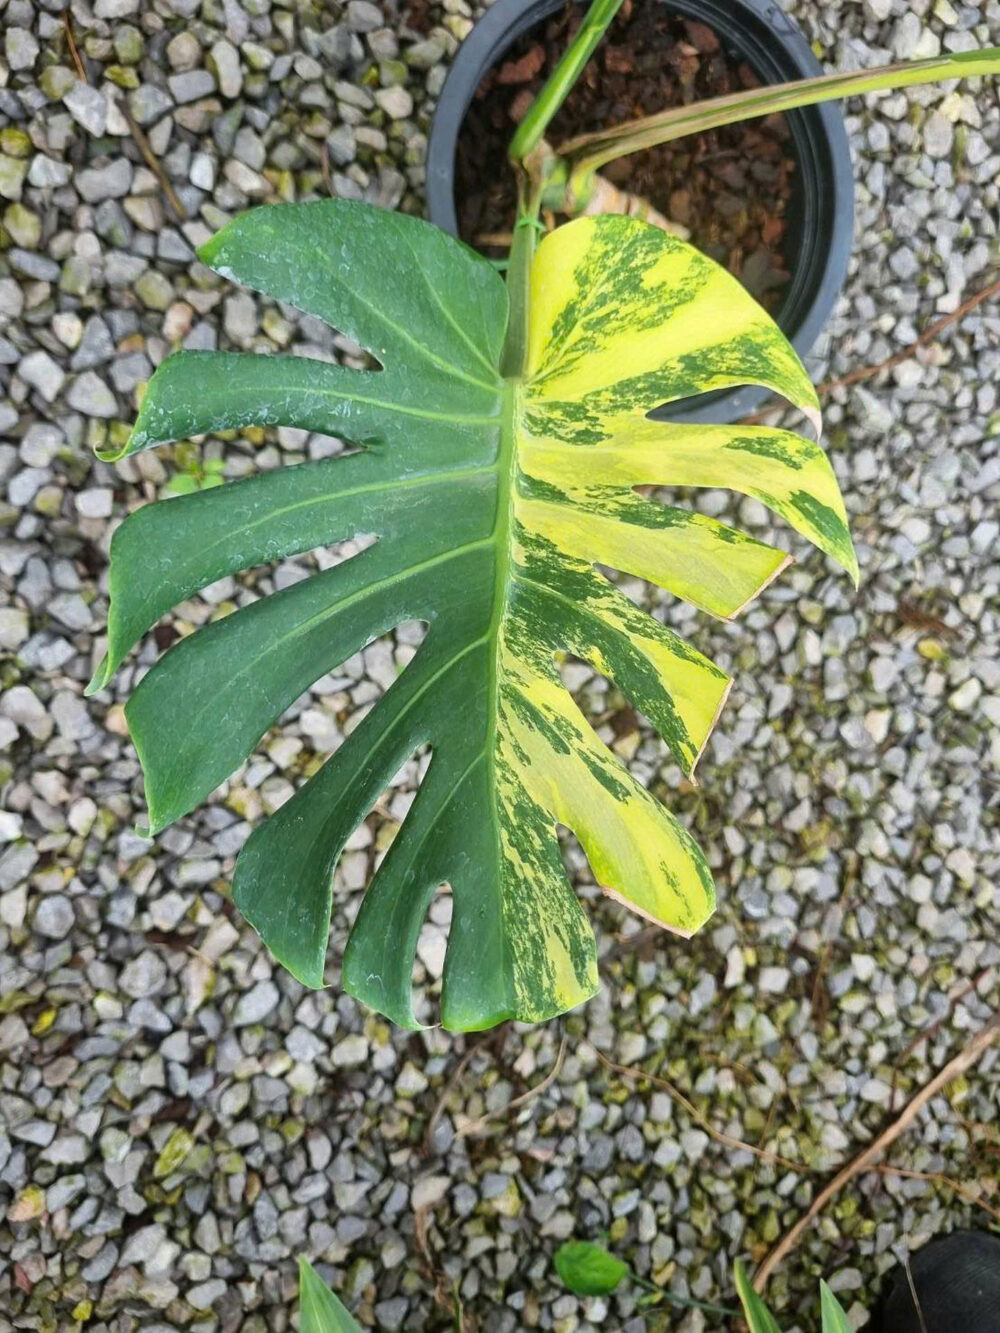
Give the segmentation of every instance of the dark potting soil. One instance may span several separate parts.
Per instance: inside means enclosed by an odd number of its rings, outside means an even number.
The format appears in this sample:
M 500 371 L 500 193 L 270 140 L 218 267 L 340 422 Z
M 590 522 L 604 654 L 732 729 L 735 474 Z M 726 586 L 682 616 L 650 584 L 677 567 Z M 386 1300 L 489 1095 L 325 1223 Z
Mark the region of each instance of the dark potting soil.
M 602 171 L 616 186 L 643 197 L 668 218 L 689 228 L 692 243 L 727 267 L 769 309 L 777 305 L 788 274 L 782 249 L 795 166 L 786 118 L 776 115 L 679 139 L 612 162 Z M 725 50 L 716 34 L 705 25 L 670 13 L 664 0 L 627 0 L 547 134 L 554 146 L 578 134 L 603 130 L 644 115 L 760 85 L 752 69 Z M 506 155 L 512 132 L 579 25 L 585 6 L 571 4 L 518 39 L 499 66 L 487 72 L 466 114 L 456 151 L 456 199 L 461 238 L 492 257 L 505 256 L 509 241 L 491 244 L 484 237 L 510 237 L 517 193 Z

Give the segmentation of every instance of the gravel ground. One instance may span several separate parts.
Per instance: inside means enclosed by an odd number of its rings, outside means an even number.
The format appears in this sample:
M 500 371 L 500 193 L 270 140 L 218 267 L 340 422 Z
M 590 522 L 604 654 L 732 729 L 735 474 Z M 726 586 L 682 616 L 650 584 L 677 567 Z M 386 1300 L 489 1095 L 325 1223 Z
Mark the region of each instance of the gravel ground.
M 611 903 L 593 901 L 607 986 L 585 1009 L 537 1031 L 508 1026 L 483 1040 L 397 1033 L 337 991 L 337 961 L 368 870 L 407 807 L 415 766 L 352 844 L 340 870 L 328 991 L 309 994 L 273 964 L 225 897 L 234 856 L 256 819 L 282 802 L 413 652 L 414 631 L 375 644 L 304 698 L 211 804 L 150 843 L 135 831 L 144 816 L 139 769 L 122 717 L 135 666 L 92 702 L 81 691 L 101 651 L 109 533 L 127 510 L 221 467 L 228 477 L 324 453 L 329 442 L 287 429 L 164 449 L 109 468 L 90 449 L 128 430 L 138 387 L 173 346 L 337 350 L 337 339 L 310 320 L 223 285 L 194 261 L 193 246 L 248 203 L 322 191 L 325 142 L 333 191 L 419 212 L 427 125 L 451 55 L 472 21 L 467 1 L 290 5 L 264 0 L 73 0 L 73 23 L 89 82 L 77 82 L 56 0 L 0 0 L 0 673 L 0 1329 L 258 1333 L 290 1327 L 295 1255 L 311 1255 L 370 1327 L 449 1328 L 432 1295 L 454 1286 L 480 1330 L 644 1328 L 631 1284 L 611 1298 L 575 1299 L 551 1280 L 550 1255 L 563 1237 L 605 1237 L 641 1274 L 698 1300 L 731 1300 L 731 1259 L 757 1259 L 809 1204 L 816 1181 L 886 1123 L 894 1084 L 911 1094 L 1000 1003 L 1000 560 L 998 556 L 1000 316 L 990 302 L 890 375 L 832 396 L 826 435 L 852 514 L 864 576 L 860 594 L 749 503 L 705 494 L 699 504 L 798 549 L 803 560 L 733 628 L 670 606 L 667 616 L 738 678 L 695 792 L 682 790 L 661 744 L 604 681 L 578 671 L 580 697 L 635 772 L 674 802 L 712 852 L 722 900 L 716 920 L 692 943 L 655 939 Z M 987 281 L 997 256 L 1000 113 L 996 88 L 912 89 L 850 107 L 859 202 L 857 255 L 818 376 L 885 358 Z M 839 1196 L 771 1283 L 786 1325 L 813 1329 L 816 1275 L 830 1272 L 856 1326 L 894 1255 L 940 1231 L 990 1219 L 946 1184 L 870 1174 Z M 804 0 L 796 10 L 825 60 L 840 68 L 1000 41 L 1000 3 Z M 997 1185 L 997 1051 L 931 1103 L 892 1161 L 990 1192 Z M 316 560 L 304 557 L 211 587 L 158 630 L 158 643 L 305 574 Z M 800 1174 L 716 1143 L 665 1090 L 611 1071 L 597 1056 L 669 1077 L 718 1128 L 804 1164 Z M 192 219 L 180 226 L 119 109 L 126 100 Z M 441 967 L 444 924 L 435 907 L 419 949 L 428 1014 Z M 718 1324 L 681 1309 L 666 1326 L 695 1332 Z M 506 1103 L 553 1074 L 541 1094 L 506 1113 Z M 568 849 L 584 895 L 594 899 L 578 850 Z

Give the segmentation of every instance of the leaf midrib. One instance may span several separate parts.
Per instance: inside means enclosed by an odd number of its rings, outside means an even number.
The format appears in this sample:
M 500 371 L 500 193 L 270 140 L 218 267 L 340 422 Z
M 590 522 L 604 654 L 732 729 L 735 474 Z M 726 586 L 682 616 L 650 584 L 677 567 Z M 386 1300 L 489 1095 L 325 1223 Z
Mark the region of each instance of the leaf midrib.
M 512 582 L 513 558 L 511 538 L 515 500 L 515 477 L 517 470 L 517 426 L 520 414 L 520 385 L 519 381 L 505 380 L 502 395 L 503 406 L 499 449 L 497 457 L 497 507 L 492 536 L 495 546 L 494 600 L 490 622 L 486 634 L 491 643 L 487 697 L 487 726 L 483 749 L 487 757 L 487 785 L 494 843 L 495 866 L 503 865 L 496 780 L 499 709 L 501 635 L 502 622 L 507 610 Z M 499 935 L 505 973 L 508 948 L 505 933 L 501 930 Z

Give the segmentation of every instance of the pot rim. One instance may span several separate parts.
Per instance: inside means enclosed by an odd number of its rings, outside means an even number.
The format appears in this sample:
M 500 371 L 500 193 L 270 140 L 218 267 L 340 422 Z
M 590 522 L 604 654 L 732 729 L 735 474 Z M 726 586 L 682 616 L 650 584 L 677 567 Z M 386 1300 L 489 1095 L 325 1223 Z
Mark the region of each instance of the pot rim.
M 854 177 L 846 125 L 839 103 L 831 102 L 786 112 L 797 166 L 789 219 L 790 252 L 786 252 L 792 277 L 774 317 L 802 358 L 809 352 L 832 311 L 845 281 L 853 243 L 854 219 Z M 461 44 L 442 88 L 428 143 L 426 188 L 429 220 L 456 235 L 458 230 L 454 196 L 454 160 L 461 123 L 483 76 L 522 34 L 559 9 L 566 0 L 496 0 Z M 811 76 L 824 72 L 798 25 L 774 0 L 662 0 L 673 12 L 705 22 L 744 57 L 762 80 L 769 83 Z M 654 415 L 689 421 L 732 421 L 751 412 L 773 395 L 759 386 L 747 386 L 669 405 Z

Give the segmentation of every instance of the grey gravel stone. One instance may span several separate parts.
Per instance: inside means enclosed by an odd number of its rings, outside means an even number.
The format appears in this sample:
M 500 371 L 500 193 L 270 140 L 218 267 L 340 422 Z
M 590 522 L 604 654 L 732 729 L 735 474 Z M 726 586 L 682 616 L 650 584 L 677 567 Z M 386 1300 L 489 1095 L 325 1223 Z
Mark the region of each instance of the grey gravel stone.
M 261 1022 L 276 1008 L 280 998 L 277 988 L 272 981 L 268 980 L 259 983 L 239 999 L 233 1014 L 234 1025 L 238 1027 Z
M 144 126 L 153 124 L 174 107 L 172 98 L 166 91 L 154 84 L 144 84 L 127 95 L 131 112 L 140 125 Z M 118 197 L 116 194 L 109 197 Z
M 63 939 L 70 931 L 74 923 L 74 915 L 71 901 L 63 895 L 52 894 L 43 897 L 37 909 L 33 924 L 36 931 L 52 939 Z
M 172 37 L 166 46 L 166 54 L 170 67 L 178 72 L 193 69 L 198 65 L 202 55 L 202 48 L 195 34 L 191 31 L 183 30 Z
M 68 184 L 73 174 L 72 169 L 69 164 L 58 161 L 42 153 L 36 153 L 27 169 L 27 179 L 30 184 L 36 186 L 60 187 Z
M 37 40 L 31 31 L 21 27 L 11 26 L 6 29 L 4 46 L 7 62 L 11 71 L 20 71 L 32 68 L 38 56 L 40 48 Z
M 209 95 L 215 90 L 215 81 L 209 70 L 192 70 L 171 76 L 168 80 L 171 94 L 175 103 L 181 105 Z
M 30 633 L 30 621 L 27 611 L 14 607 L 2 607 L 0 611 L 0 647 L 8 651 L 13 651 L 19 648 L 26 640 Z
M 135 999 L 139 999 L 155 993 L 163 986 L 167 974 L 165 963 L 158 954 L 146 949 L 121 970 L 118 986 L 125 994 Z
M 104 134 L 107 126 L 108 109 L 105 99 L 99 91 L 87 84 L 76 82 L 63 98 L 64 104 L 78 123 L 94 137 L 99 137 Z
M 337 165 L 344 166 L 353 161 L 357 150 L 356 139 L 353 127 L 348 124 L 342 124 L 334 129 L 327 139 L 327 144 L 331 161 Z
M 29 250 L 16 245 L 8 253 L 8 259 L 15 272 L 23 276 L 45 282 L 55 282 L 59 277 L 60 272 L 59 267 L 55 262 Z
M 931 157 L 939 159 L 948 157 L 951 152 L 954 138 L 954 128 L 951 121 L 940 112 L 934 112 L 928 118 L 923 127 L 923 142 L 925 150 Z
M 80 1269 L 81 1276 L 85 1282 L 95 1283 L 103 1281 L 113 1271 L 118 1258 L 118 1248 L 114 1243 L 109 1241 L 102 1246 L 94 1257 Z
M 88 370 L 77 376 L 67 393 L 67 401 L 71 407 L 87 416 L 99 418 L 112 418 L 117 414 L 118 408 L 114 395 L 107 385 L 95 371 Z
M 114 342 L 105 321 L 99 315 L 93 314 L 85 322 L 81 339 L 70 360 L 70 369 L 75 372 L 96 367 L 110 360 L 114 353 Z
M 98 202 L 105 199 L 120 198 L 128 194 L 134 173 L 131 165 L 125 158 L 116 158 L 109 163 L 101 167 L 88 168 L 78 173 L 74 178 L 75 186 L 84 200 L 91 202 Z
M 160 1224 L 154 1224 L 142 1228 L 132 1235 L 123 1249 L 120 1262 L 123 1268 L 133 1264 L 145 1264 L 154 1257 L 167 1238 L 166 1229 Z
M 238 53 L 229 41 L 221 40 L 213 44 L 210 53 L 210 58 L 214 69 L 220 91 L 225 98 L 238 98 L 243 88 L 243 75 Z
M 110 488 L 96 487 L 78 493 L 75 499 L 76 509 L 84 518 L 108 518 L 112 512 L 113 494 Z
M 378 7 L 369 0 L 348 0 L 346 13 L 349 26 L 356 32 L 369 32 L 381 27 L 383 21 L 382 14 Z
M 47 402 L 52 402 L 58 395 L 66 379 L 66 374 L 50 354 L 42 350 L 27 354 L 18 364 L 18 373 L 21 379 L 38 391 Z
M 413 100 L 411 94 L 404 88 L 399 85 L 377 90 L 375 97 L 377 104 L 389 115 L 394 119 L 400 120 L 409 117 L 413 110 Z

